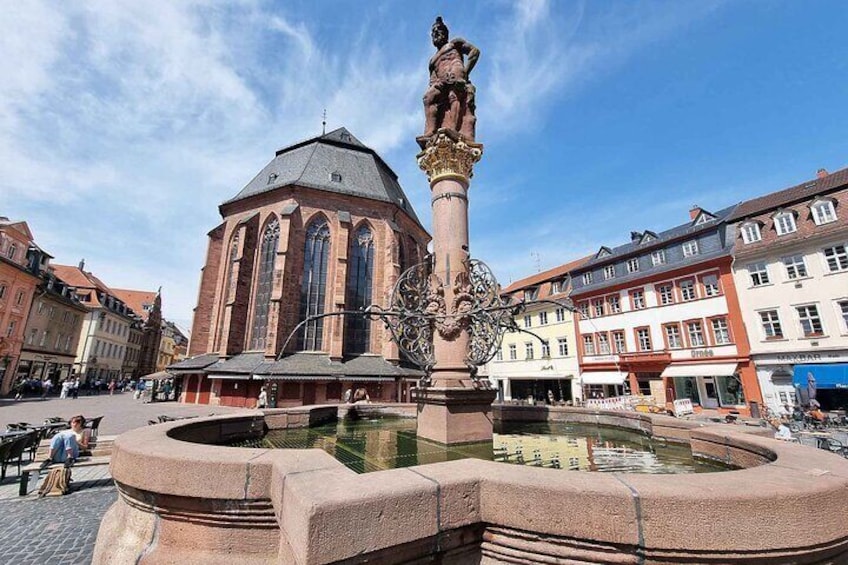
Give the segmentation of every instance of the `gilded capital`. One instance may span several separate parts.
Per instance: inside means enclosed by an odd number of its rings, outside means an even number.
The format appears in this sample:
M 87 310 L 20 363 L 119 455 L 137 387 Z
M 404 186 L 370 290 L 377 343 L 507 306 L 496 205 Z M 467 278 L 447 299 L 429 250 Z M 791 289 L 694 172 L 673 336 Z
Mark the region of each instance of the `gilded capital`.
M 440 180 L 450 178 L 467 182 L 473 175 L 473 165 L 481 159 L 483 146 L 472 142 L 468 142 L 450 130 L 439 129 L 437 133 L 428 139 L 422 151 L 417 157 L 419 167 L 426 173 L 431 185 Z

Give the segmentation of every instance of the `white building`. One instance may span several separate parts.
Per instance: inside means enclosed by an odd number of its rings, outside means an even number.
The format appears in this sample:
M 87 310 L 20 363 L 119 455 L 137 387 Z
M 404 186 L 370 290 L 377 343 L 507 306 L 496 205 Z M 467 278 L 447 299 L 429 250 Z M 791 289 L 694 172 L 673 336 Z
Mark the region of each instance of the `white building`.
M 486 368 L 489 379 L 499 391 L 499 400 L 506 401 L 516 400 L 545 402 L 549 401 L 549 390 L 555 402 L 574 402 L 582 398 L 575 338 L 574 317 L 572 310 L 551 303 L 541 303 L 528 307 L 515 321 L 518 327 L 527 331 L 507 333 L 495 358 Z M 515 282 L 502 291 L 516 301 L 542 299 L 565 300 L 570 290 L 570 279 L 567 272 L 585 262 L 584 258 Z
M 740 204 L 732 218 L 736 236 L 734 274 L 759 382 L 766 404 L 778 411 L 795 403 L 793 381 L 804 390 L 810 373 L 816 378 L 820 401 L 825 409 L 845 408 L 848 404 L 848 168 L 831 174 L 821 169 L 814 180 Z

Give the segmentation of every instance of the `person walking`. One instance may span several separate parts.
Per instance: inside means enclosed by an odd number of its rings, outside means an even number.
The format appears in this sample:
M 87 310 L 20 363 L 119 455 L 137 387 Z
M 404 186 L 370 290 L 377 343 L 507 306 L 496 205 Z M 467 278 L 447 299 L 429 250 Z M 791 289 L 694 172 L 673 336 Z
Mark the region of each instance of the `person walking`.
M 71 395 L 73 399 L 77 399 L 78 397 L 80 385 L 80 379 L 77 377 L 72 383 L 70 389 Z
M 65 379 L 62 383 L 61 385 L 60 394 L 60 399 L 66 399 L 68 396 L 71 384 L 69 379 Z
M 113 396 L 117 385 L 116 381 L 114 379 L 112 380 L 111 380 L 108 386 L 109 396 Z
M 42 392 L 41 399 L 44 400 L 51 394 L 53 385 L 52 381 L 47 377 L 45 377 L 42 382 Z
M 262 386 L 259 394 L 257 402 L 257 409 L 263 409 L 267 407 L 267 392 L 266 387 Z

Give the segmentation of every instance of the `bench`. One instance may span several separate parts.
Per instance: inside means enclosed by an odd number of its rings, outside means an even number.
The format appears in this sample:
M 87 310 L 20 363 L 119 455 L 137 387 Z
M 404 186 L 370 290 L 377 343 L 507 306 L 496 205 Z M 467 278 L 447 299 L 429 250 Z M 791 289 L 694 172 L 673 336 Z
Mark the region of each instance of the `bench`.
M 37 477 L 39 476 L 41 471 L 46 471 L 64 465 L 63 463 L 53 463 L 45 465 L 46 461 L 35 462 L 25 466 L 21 469 L 20 478 L 19 496 L 26 496 L 28 492 L 29 477 L 30 473 L 35 472 Z M 109 464 L 111 456 L 96 456 L 94 457 L 82 457 L 75 462 L 71 469 Z

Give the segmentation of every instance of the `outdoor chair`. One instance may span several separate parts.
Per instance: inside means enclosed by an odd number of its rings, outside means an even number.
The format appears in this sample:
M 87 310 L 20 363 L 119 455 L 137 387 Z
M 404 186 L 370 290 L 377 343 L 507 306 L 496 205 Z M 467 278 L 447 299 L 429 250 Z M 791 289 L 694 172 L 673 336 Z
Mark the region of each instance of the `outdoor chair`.
M 12 446 L 15 440 L 16 439 L 8 439 L 0 442 L 0 480 L 5 479 L 6 469 L 11 451 Z
M 86 421 L 85 427 L 91 430 L 90 440 L 96 439 L 98 435 L 99 427 L 100 423 L 104 416 L 99 416 Z
M 31 432 L 25 437 L 29 437 L 30 440 L 26 448 L 29 452 L 29 460 L 30 462 L 34 461 L 36 453 L 40 444 L 47 436 L 49 429 L 48 427 L 33 427 Z
M 2 462 L 2 471 L 0 471 L 0 480 L 5 479 L 8 464 L 15 463 L 18 469 L 18 474 L 20 474 L 23 454 L 27 447 L 30 441 L 29 433 L 14 439 L 10 442 L 11 444 L 7 455 Z

